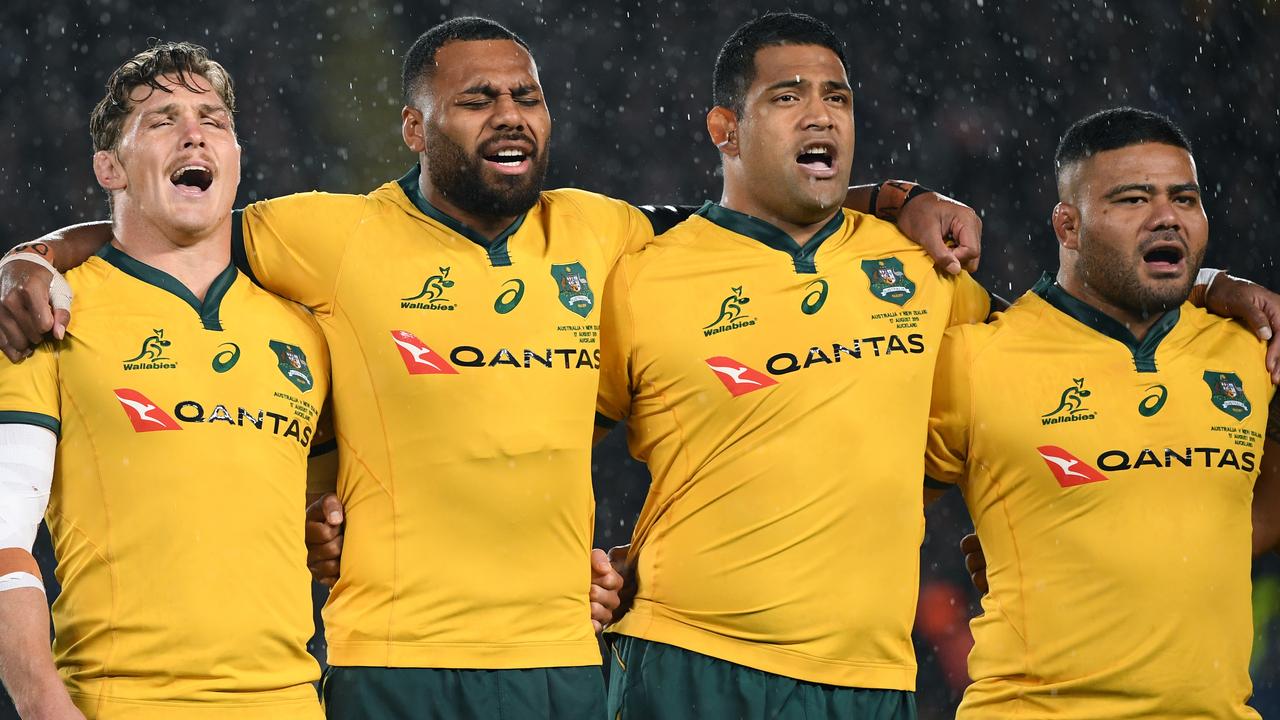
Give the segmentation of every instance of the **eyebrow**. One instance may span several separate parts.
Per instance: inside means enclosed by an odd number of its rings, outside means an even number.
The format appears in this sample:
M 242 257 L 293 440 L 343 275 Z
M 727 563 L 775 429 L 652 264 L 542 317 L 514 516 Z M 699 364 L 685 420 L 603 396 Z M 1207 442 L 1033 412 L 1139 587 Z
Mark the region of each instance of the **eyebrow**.
M 160 115 L 171 116 L 176 114 L 180 106 L 176 103 L 170 103 L 163 106 L 148 111 L 144 113 L 144 117 L 155 115 Z M 218 114 L 228 115 L 229 111 L 223 106 L 205 103 L 197 106 L 198 110 L 203 114 L 207 115 Z
M 1104 196 L 1106 200 L 1122 194 L 1135 191 L 1153 195 L 1157 192 L 1157 187 L 1151 184 L 1132 183 L 1116 186 L 1109 190 Z M 1192 182 L 1171 185 L 1167 187 L 1168 194 L 1172 195 L 1187 192 L 1191 192 L 1200 193 L 1200 186 L 1196 183 Z
M 766 92 L 782 89 L 804 86 L 810 84 L 810 81 L 794 77 L 791 79 L 780 81 L 771 85 L 766 88 Z M 847 82 L 827 80 L 822 83 L 823 89 L 828 91 L 835 90 L 852 91 L 851 87 Z
M 496 97 L 503 93 L 490 83 L 483 83 L 470 86 L 460 92 L 461 95 L 479 94 L 489 97 Z M 513 96 L 522 96 L 532 94 L 538 92 L 538 86 L 528 83 L 522 83 L 511 88 L 510 93 Z

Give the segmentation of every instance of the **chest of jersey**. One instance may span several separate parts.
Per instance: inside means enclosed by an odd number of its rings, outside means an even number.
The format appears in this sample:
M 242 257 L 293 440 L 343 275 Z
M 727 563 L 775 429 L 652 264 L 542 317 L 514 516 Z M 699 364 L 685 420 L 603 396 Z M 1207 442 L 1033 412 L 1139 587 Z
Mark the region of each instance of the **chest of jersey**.
M 71 340 L 61 352 L 59 361 L 66 395 L 82 418 L 92 418 L 94 432 L 126 437 L 133 443 L 135 434 L 167 433 L 192 435 L 154 437 L 152 443 L 214 443 L 229 450 L 271 446 L 276 442 L 308 449 L 327 387 L 327 360 L 317 332 L 294 313 L 275 307 L 279 301 L 263 296 L 255 307 L 237 287 L 223 300 L 221 330 L 207 329 L 195 311 L 180 300 L 146 287 L 130 294 L 121 293 L 110 301 L 85 307 L 70 329 Z
M 1269 388 L 1257 382 L 1257 371 L 1241 358 L 1170 354 L 1161 360 L 1158 372 L 1138 373 L 1124 351 L 1109 353 L 1095 347 L 1088 351 L 1056 355 L 1054 363 L 1020 366 L 1008 392 L 985 392 L 975 401 L 984 406 L 980 415 L 993 421 L 975 434 L 990 452 L 1000 448 L 1029 468 L 1029 491 L 1056 495 L 1063 499 L 1113 493 L 1124 494 L 1148 484 L 1167 492 L 1187 483 L 1186 492 L 1216 487 L 1237 492 L 1250 492 L 1262 450 Z
M 504 246 L 502 255 L 449 231 L 403 216 L 385 218 L 386 228 L 366 230 L 374 236 L 384 233 L 390 247 L 381 255 L 354 254 L 339 281 L 334 314 L 322 320 L 333 352 L 341 426 L 356 414 L 380 409 L 359 407 L 346 388 L 367 387 L 383 401 L 381 413 L 415 423 L 416 438 L 456 447 L 464 457 L 492 455 L 495 450 L 517 453 L 558 444 L 588 447 L 599 360 L 599 306 L 609 268 L 601 240 L 564 219 L 530 217 Z M 533 415 L 544 419 L 537 424 L 522 422 Z M 474 449 L 466 449 L 467 438 L 477 441 Z M 572 431 L 572 441 L 556 437 Z
M 813 273 L 797 272 L 788 255 L 760 247 L 690 248 L 688 265 L 672 258 L 644 270 L 633 289 L 632 305 L 636 308 L 636 355 L 632 372 L 637 394 L 633 414 L 643 418 L 645 405 L 681 404 L 684 416 L 694 422 L 745 418 L 768 406 L 797 419 L 816 412 L 835 421 L 852 418 L 921 416 L 917 401 L 927 402 L 927 392 L 918 392 L 931 376 L 938 338 L 949 317 L 950 290 L 912 254 L 860 257 L 850 245 L 832 248 Z

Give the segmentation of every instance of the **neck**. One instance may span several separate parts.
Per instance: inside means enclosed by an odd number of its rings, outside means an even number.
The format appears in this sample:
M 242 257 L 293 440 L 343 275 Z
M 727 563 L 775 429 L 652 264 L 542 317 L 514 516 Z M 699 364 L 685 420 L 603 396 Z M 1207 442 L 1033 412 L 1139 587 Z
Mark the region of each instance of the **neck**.
M 725 182 L 720 205 L 728 209 L 755 217 L 771 224 L 788 234 L 801 248 L 820 230 L 826 225 L 840 208 L 836 206 L 830 212 L 815 220 L 801 219 L 791 216 L 785 217 L 772 211 L 756 199 L 744 192 L 740 192 L 731 183 Z
M 420 164 L 419 189 L 422 195 L 431 205 L 480 234 L 485 238 L 492 241 L 512 224 L 518 216 L 510 216 L 498 217 L 473 213 L 462 209 L 447 199 L 429 180 L 429 173 L 424 161 Z
M 224 221 L 211 231 L 200 235 L 175 238 L 172 232 L 158 227 L 146 219 L 131 213 L 119 213 L 113 224 L 113 245 L 135 259 L 171 275 L 202 301 L 213 281 L 226 269 L 230 262 L 231 219 L 230 212 Z
M 1142 341 L 1164 313 L 1162 312 L 1144 316 L 1107 300 L 1064 265 L 1059 271 L 1056 278 L 1059 286 L 1070 295 L 1121 323 L 1131 332 L 1138 341 Z

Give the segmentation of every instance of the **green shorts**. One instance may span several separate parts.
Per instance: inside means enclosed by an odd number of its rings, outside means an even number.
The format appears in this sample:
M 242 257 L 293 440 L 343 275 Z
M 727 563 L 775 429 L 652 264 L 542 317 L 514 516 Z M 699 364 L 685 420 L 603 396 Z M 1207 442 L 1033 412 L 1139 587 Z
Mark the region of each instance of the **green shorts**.
M 602 720 L 606 719 L 603 677 L 600 666 L 586 666 L 507 670 L 468 670 L 423 668 L 329 667 L 322 683 L 322 696 L 327 720 Z
M 609 717 L 615 720 L 818 720 L 822 719 L 891 720 L 917 720 L 914 692 L 855 688 L 808 682 L 757 670 L 668 645 L 631 637 L 614 635 L 612 647 L 608 699 Z

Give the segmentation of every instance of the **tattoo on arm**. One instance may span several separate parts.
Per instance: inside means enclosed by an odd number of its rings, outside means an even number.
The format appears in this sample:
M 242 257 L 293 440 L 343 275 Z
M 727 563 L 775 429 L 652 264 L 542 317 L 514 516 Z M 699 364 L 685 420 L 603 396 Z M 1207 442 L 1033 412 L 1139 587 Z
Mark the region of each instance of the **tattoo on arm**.
M 31 251 L 43 257 L 48 257 L 49 253 L 49 246 L 43 242 L 35 241 L 37 242 L 31 242 L 19 244 L 8 251 L 4 256 L 8 256 L 18 252 Z

